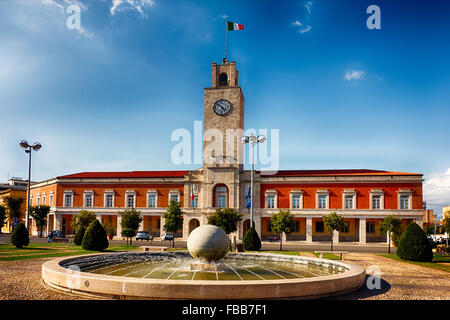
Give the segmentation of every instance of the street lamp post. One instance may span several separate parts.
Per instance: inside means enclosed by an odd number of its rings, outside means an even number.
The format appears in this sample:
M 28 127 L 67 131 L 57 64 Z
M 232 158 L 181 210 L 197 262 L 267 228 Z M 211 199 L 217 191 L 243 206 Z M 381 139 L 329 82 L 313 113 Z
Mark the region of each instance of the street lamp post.
M 252 148 L 251 149 L 251 175 L 250 196 L 250 226 L 254 228 L 253 209 L 253 186 L 254 164 L 254 148 L 255 144 L 259 143 L 263 143 L 266 141 L 266 137 L 262 135 L 256 136 L 252 134 L 249 136 L 245 136 L 240 140 L 245 144 L 250 143 Z
M 27 193 L 26 214 L 26 227 L 29 233 L 29 216 L 30 196 L 30 192 L 31 172 L 31 156 L 32 150 L 36 151 L 41 150 L 42 146 L 39 142 L 35 142 L 33 145 L 29 145 L 27 141 L 26 140 L 22 140 L 19 144 L 21 148 L 25 150 L 25 152 L 29 154 L 28 168 L 28 172 Z

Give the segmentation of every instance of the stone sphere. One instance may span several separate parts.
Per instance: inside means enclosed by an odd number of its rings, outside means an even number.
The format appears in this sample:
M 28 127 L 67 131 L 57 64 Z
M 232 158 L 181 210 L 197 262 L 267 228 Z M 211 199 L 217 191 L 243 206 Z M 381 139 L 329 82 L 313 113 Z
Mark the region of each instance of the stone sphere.
M 228 252 L 230 243 L 227 234 L 220 228 L 213 225 L 203 225 L 193 230 L 189 236 L 187 242 L 187 247 L 192 257 L 201 260 L 205 260 L 208 262 L 218 261 L 226 256 Z

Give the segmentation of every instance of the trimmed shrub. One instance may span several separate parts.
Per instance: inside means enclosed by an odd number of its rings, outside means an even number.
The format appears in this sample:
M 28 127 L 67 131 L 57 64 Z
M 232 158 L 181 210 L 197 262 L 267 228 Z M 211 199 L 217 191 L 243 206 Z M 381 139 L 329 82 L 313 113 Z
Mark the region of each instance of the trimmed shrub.
M 11 236 L 10 241 L 16 248 L 21 248 L 24 246 L 28 246 L 29 242 L 29 236 L 28 231 L 23 223 L 18 223 L 14 228 L 14 229 Z
M 431 261 L 433 258 L 433 254 L 431 246 L 429 241 L 421 227 L 417 223 L 411 222 L 402 234 L 398 243 L 398 247 L 396 252 L 397 256 L 404 260 L 415 261 Z
M 99 221 L 96 219 L 90 224 L 85 233 L 81 244 L 83 249 L 93 251 L 101 251 L 107 248 L 109 244 L 105 230 Z
M 74 238 L 73 243 L 77 245 L 81 245 L 82 243 L 83 238 L 85 234 L 86 229 L 82 227 L 79 227 L 76 231 Z
M 247 231 L 243 239 L 243 244 L 244 250 L 249 251 L 259 251 L 261 248 L 261 242 L 259 237 L 258 234 L 254 228 L 255 227 L 250 227 Z

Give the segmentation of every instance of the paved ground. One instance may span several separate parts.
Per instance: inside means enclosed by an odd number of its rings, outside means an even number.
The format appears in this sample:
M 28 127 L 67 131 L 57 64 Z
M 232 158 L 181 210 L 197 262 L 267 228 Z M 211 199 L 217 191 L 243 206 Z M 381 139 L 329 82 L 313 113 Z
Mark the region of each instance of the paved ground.
M 450 273 L 440 271 L 382 257 L 369 253 L 351 253 L 346 256 L 346 260 L 360 265 L 365 268 L 374 266 L 378 267 L 382 274 L 379 289 L 369 290 L 365 284 L 359 291 L 327 299 L 338 299 L 355 300 L 359 299 L 370 300 L 414 300 L 418 299 L 437 300 L 450 299 Z M 43 287 L 41 280 L 41 264 L 50 259 L 37 259 L 33 260 L 11 261 L 0 261 L 0 300 L 24 300 L 28 299 L 41 300 L 80 299 L 79 297 L 53 291 Z M 306 256 L 311 255 L 305 252 Z

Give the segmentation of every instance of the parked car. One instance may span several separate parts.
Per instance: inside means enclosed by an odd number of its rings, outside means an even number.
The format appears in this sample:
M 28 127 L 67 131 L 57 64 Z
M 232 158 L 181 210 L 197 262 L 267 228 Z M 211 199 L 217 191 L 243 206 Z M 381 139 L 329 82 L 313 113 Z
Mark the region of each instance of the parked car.
M 51 232 L 50 230 L 52 237 L 53 238 L 63 238 L 66 236 L 60 231 L 56 230 L 52 230 Z
M 165 240 L 172 241 L 174 239 L 173 234 L 174 233 L 170 233 L 168 232 L 164 234 L 163 235 L 161 238 L 162 241 L 167 241 Z
M 153 240 L 153 236 L 147 232 L 145 231 L 139 231 L 136 236 L 136 240 L 141 240 L 141 241 L 145 240 L 150 241 L 148 240 Z

